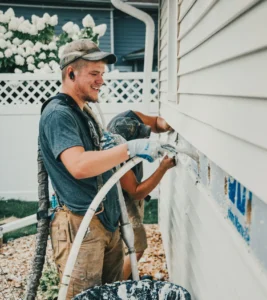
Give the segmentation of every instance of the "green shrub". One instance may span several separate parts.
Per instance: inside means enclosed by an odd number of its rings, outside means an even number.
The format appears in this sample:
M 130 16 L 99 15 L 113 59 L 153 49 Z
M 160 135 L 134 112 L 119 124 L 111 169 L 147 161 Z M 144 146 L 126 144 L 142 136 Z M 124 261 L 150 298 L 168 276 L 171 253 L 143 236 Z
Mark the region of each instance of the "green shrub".
M 44 268 L 42 276 L 40 280 L 39 291 L 39 293 L 42 298 L 42 299 L 51 300 L 57 299 L 59 290 L 59 278 L 57 270 L 54 264 L 53 263 L 49 263 L 47 262 Z

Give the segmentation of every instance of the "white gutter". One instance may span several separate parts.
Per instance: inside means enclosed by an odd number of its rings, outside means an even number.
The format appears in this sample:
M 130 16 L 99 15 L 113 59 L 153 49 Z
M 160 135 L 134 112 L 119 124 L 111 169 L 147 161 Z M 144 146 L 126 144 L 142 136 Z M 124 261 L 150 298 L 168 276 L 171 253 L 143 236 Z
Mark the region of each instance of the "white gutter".
M 111 53 L 114 53 L 115 52 L 114 43 L 114 12 L 112 8 L 110 11 L 110 33 L 111 49 Z M 114 64 L 113 64 L 110 66 L 111 70 L 114 70 Z
M 144 76 L 143 89 L 143 93 L 144 113 L 149 113 L 149 108 L 151 96 L 151 83 L 152 75 L 153 53 L 154 43 L 155 25 L 153 20 L 150 15 L 149 15 L 143 11 L 136 8 L 128 4 L 124 3 L 120 0 L 111 0 L 112 4 L 118 9 L 136 18 L 145 23 L 146 27 L 145 49 L 144 64 Z

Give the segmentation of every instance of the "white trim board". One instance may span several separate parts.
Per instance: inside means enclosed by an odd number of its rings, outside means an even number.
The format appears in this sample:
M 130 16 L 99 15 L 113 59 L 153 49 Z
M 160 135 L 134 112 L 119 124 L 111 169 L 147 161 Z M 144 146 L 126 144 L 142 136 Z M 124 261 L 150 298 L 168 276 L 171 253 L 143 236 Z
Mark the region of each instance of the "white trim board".
M 265 180 L 267 177 L 267 151 L 227 134 L 208 125 L 191 118 L 176 110 L 176 105 L 174 105 L 169 103 L 161 102 L 161 114 L 173 128 L 185 138 L 185 139 L 222 169 L 236 179 L 250 190 L 267 204 L 267 193 Z

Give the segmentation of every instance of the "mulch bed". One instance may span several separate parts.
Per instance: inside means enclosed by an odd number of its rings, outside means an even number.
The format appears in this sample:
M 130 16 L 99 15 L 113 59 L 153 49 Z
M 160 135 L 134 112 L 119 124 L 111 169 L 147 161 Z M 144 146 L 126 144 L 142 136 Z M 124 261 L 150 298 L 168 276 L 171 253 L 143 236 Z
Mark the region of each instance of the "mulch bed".
M 19 238 L 15 240 L 8 241 L 8 243 L 3 245 L 2 252 L 0 255 L 0 299 L 5 299 L 14 300 L 23 299 L 23 296 L 26 289 L 26 281 L 31 265 L 35 249 L 35 235 Z M 145 252 L 139 263 L 139 267 L 140 277 L 146 274 L 153 276 L 153 279 L 160 280 L 168 280 L 168 274 L 161 236 L 158 225 L 145 225 L 148 239 L 148 247 Z M 53 261 L 52 254 L 51 244 L 49 239 L 47 251 L 47 260 L 50 264 Z M 43 299 L 40 295 L 37 299 Z

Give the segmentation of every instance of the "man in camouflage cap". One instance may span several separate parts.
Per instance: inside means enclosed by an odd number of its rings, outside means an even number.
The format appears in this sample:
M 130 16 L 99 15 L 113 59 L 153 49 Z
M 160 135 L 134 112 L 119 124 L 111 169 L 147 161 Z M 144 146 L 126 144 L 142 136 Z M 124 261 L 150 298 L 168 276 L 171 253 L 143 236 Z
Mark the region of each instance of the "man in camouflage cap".
M 158 184 L 167 170 L 175 166 L 175 160 L 166 156 L 162 161 L 157 169 L 149 178 L 142 182 L 143 174 L 143 167 L 142 163 L 138 164 L 131 170 L 126 173 L 120 180 L 126 204 L 129 217 L 133 227 L 135 240 L 135 249 L 137 257 L 139 261 L 147 247 L 147 241 L 145 229 L 143 224 L 144 212 L 144 200 L 149 194 Z M 117 115 L 112 119 L 108 125 L 108 130 L 113 133 L 119 134 L 128 141 L 136 139 L 146 139 L 150 137 L 151 132 L 158 133 L 164 132 L 172 130 L 163 118 L 159 117 L 148 116 L 138 112 L 130 110 Z M 128 279 L 131 273 L 131 267 L 129 255 L 125 257 L 123 272 L 124 281 Z

